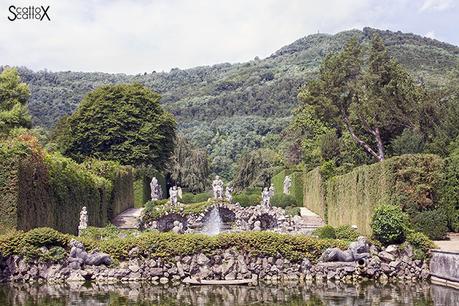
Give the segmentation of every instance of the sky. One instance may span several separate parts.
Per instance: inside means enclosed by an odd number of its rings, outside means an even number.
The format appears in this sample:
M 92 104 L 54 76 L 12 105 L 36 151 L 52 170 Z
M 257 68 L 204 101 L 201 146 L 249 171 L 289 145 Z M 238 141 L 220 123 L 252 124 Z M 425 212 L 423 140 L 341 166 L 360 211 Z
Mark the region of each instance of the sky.
M 257 56 L 263 59 L 280 48 L 302 37 L 320 32 L 333 34 L 344 30 L 361 29 L 366 26 L 418 34 L 459 46 L 459 0 L 322 0 L 318 1 L 300 0 L 182 0 L 72 0 L 0 0 L 0 65 L 25 66 L 33 70 L 118 72 L 132 74 L 156 71 L 168 71 L 172 68 L 184 68 L 228 62 L 232 63 L 248 61 Z M 49 6 L 48 14 L 51 20 L 8 20 L 14 16 L 10 11 L 11 4 L 17 7 L 32 6 Z

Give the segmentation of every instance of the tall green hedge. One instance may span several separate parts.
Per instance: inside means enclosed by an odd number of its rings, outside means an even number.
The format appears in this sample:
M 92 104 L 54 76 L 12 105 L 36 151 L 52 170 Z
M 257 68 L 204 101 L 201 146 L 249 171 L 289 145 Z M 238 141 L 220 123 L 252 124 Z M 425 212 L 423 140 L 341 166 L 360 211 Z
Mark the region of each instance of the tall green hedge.
M 102 226 L 108 223 L 109 219 L 126 208 L 133 206 L 132 173 L 129 168 L 110 163 L 98 161 L 91 161 L 84 165 L 78 164 L 72 160 L 56 154 L 50 154 L 46 152 L 32 139 L 14 139 L 0 142 L 0 208 L 2 212 L 0 216 L 0 232 L 5 232 L 12 229 L 26 230 L 37 227 L 44 226 L 52 227 L 61 231 L 71 233 L 76 233 L 79 220 L 79 214 L 82 207 L 86 206 L 88 210 L 89 224 L 95 226 Z
M 427 154 L 414 154 L 394 157 L 375 164 L 358 167 L 346 174 L 333 177 L 323 183 L 317 169 L 305 174 L 304 205 L 324 217 L 328 224 L 335 226 L 353 224 L 357 225 L 361 233 L 371 234 L 370 222 L 374 209 L 379 205 L 388 203 L 400 205 L 404 209 L 412 209 L 419 211 L 434 208 L 439 199 L 438 191 L 441 185 L 443 161 L 439 156 Z M 323 197 L 320 195 L 323 190 Z
M 459 153 L 455 153 L 457 154 L 453 154 L 445 160 L 444 174 L 442 187 L 441 192 L 441 201 L 442 207 L 448 217 L 448 225 L 449 229 L 459 233 Z
M 296 202 L 298 206 L 301 206 L 303 202 L 303 175 L 304 175 L 302 171 L 297 171 L 288 169 L 284 169 L 274 176 L 272 177 L 271 181 L 275 188 L 276 194 L 283 193 L 283 183 L 286 175 L 290 175 L 292 182 L 290 189 L 290 195 L 294 197 Z

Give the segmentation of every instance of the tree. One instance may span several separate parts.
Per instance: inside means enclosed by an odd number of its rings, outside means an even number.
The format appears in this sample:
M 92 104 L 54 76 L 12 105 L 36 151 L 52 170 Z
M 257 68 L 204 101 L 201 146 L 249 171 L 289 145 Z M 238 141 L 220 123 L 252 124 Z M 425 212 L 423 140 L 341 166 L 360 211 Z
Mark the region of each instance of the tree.
M 171 171 L 170 175 L 173 181 L 178 185 L 185 188 L 191 192 L 204 192 L 208 186 L 209 188 L 209 168 L 207 152 L 204 150 L 195 148 L 182 136 L 178 136 L 176 142 L 175 150 L 170 162 L 170 167 Z
M 328 56 L 321 65 L 319 79 L 311 82 L 300 92 L 299 97 L 303 107 L 312 107 L 318 118 L 337 130 L 338 134 L 342 134 L 344 128 L 360 147 L 379 161 L 384 160 L 386 154 L 385 147 L 393 137 L 397 136 L 406 128 L 416 128 L 419 121 L 420 95 L 421 89 L 415 86 L 414 82 L 407 72 L 394 60 L 389 56 L 380 37 L 376 35 L 372 39 L 370 48 L 366 56 L 356 39 L 351 39 L 340 53 Z
M 159 103 L 160 96 L 139 84 L 120 84 L 99 87 L 85 96 L 77 110 L 60 124 L 59 128 L 64 130 L 55 133 L 59 136 L 57 140 L 64 155 L 70 156 L 80 162 L 86 157 L 92 157 L 104 160 L 111 160 L 118 161 L 122 164 L 138 166 L 143 165 L 151 165 L 158 169 L 163 169 L 174 149 L 175 129 L 176 123 L 172 115 L 162 109 Z
M 26 83 L 22 83 L 16 68 L 5 68 L 0 74 L 0 133 L 8 133 L 11 129 L 20 127 L 29 128 L 31 127 L 31 117 L 27 108 L 27 102 L 30 96 L 29 88 Z

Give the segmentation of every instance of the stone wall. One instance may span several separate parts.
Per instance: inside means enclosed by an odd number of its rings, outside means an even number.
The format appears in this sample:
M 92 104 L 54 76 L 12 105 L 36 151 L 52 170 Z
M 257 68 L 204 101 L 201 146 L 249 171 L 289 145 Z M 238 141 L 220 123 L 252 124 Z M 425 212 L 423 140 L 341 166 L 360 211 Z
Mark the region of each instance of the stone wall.
M 344 262 L 328 261 L 327 256 L 331 254 L 328 250 L 316 264 L 305 258 L 293 262 L 281 256 L 255 256 L 233 247 L 214 251 L 210 254 L 199 253 L 192 255 L 169 257 L 149 257 L 142 254 L 137 246 L 128 251 L 128 256 L 117 265 L 113 265 L 110 257 L 103 253 L 86 253 L 81 243 L 73 242 L 73 246 L 68 257 L 56 263 L 33 260 L 27 260 L 18 256 L 0 257 L 0 281 L 36 281 L 40 280 L 50 282 L 83 281 L 109 282 L 120 281 L 150 281 L 164 283 L 183 280 L 186 278 L 194 280 L 243 280 L 289 281 L 302 282 L 306 280 L 340 280 L 346 282 L 350 282 L 368 279 L 376 279 L 384 283 L 393 278 L 408 281 L 429 278 L 429 272 L 427 263 L 414 259 L 412 247 L 408 246 L 402 249 L 397 246 L 390 246 L 383 250 L 374 245 L 366 246 L 367 256 L 356 261 Z M 46 247 L 42 247 L 41 252 L 47 252 Z
M 454 287 L 459 288 L 459 252 L 446 251 L 436 250 L 432 250 L 432 257 L 430 263 L 430 268 L 432 276 L 435 277 L 435 282 L 438 283 Z

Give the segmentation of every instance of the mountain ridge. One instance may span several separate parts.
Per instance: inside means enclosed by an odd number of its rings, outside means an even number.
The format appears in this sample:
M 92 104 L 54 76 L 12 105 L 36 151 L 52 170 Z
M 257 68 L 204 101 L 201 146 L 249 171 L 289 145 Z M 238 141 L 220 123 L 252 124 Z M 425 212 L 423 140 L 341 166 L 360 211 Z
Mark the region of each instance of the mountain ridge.
M 442 86 L 448 82 L 448 74 L 457 68 L 459 60 L 459 47 L 414 34 L 379 30 L 365 27 L 363 30 L 350 30 L 332 34 L 314 34 L 303 37 L 279 49 L 264 59 L 256 58 L 247 62 L 231 64 L 227 63 L 183 69 L 175 68 L 168 72 L 156 72 L 134 75 L 91 72 L 56 72 L 42 71 L 34 72 L 25 68 L 18 68 L 21 76 L 30 86 L 32 94 L 29 105 L 34 124 L 50 127 L 61 117 L 72 113 L 84 95 L 95 87 L 106 84 L 138 82 L 162 94 L 161 104 L 176 116 L 180 131 L 196 146 L 207 148 L 214 168 L 219 168 L 218 163 L 231 164 L 245 152 L 266 145 L 266 140 L 277 136 L 288 123 L 292 108 L 295 106 L 298 88 L 316 76 L 321 62 L 327 54 L 339 51 L 350 38 L 355 37 L 366 45 L 373 33 L 378 33 L 383 38 L 390 53 L 418 80 L 432 87 Z

